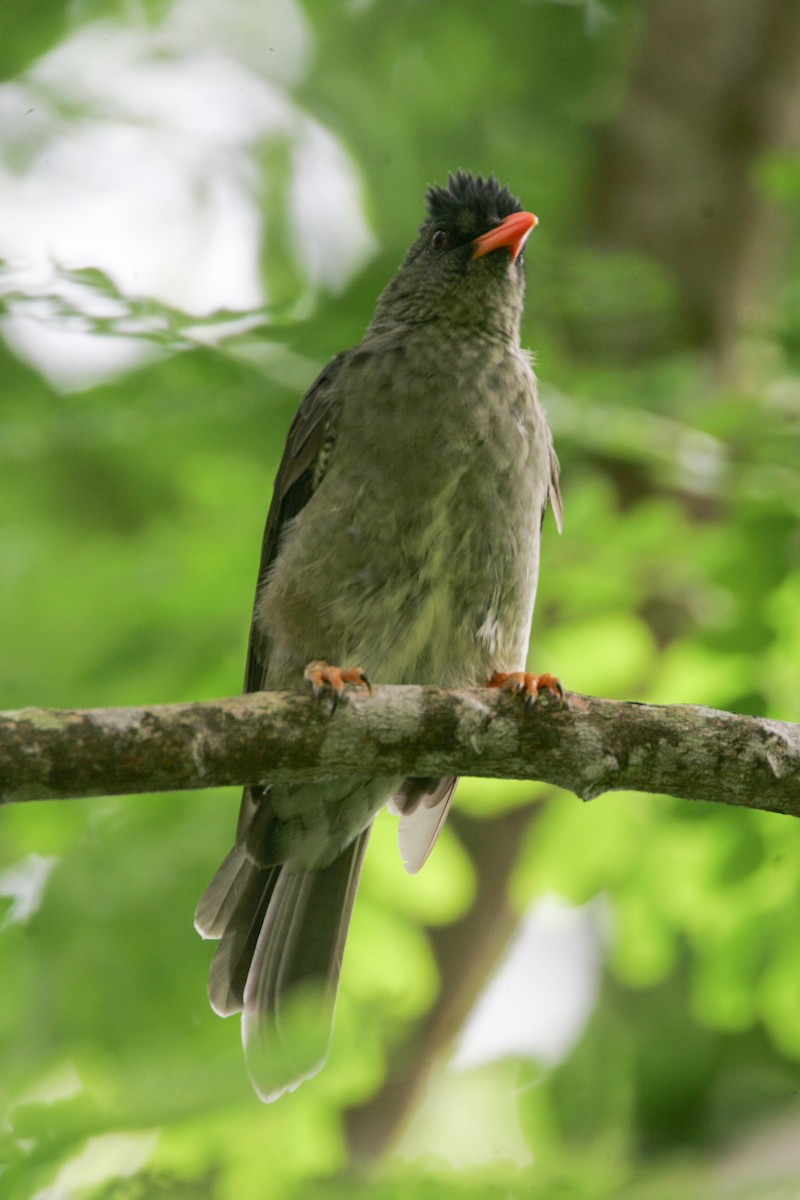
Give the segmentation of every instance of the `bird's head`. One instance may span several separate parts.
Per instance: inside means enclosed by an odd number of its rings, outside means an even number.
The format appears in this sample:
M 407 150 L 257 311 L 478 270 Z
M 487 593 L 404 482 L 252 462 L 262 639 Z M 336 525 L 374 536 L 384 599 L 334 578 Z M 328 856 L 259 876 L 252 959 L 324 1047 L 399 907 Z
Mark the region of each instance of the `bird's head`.
M 437 320 L 467 327 L 472 332 L 517 337 L 524 293 L 523 250 L 526 239 L 538 220 L 532 213 L 522 211 L 519 201 L 492 176 L 485 178 L 460 172 L 449 176 L 447 187 L 431 186 L 427 194 L 427 216 L 401 267 L 380 298 L 373 326 L 396 323 L 419 324 Z

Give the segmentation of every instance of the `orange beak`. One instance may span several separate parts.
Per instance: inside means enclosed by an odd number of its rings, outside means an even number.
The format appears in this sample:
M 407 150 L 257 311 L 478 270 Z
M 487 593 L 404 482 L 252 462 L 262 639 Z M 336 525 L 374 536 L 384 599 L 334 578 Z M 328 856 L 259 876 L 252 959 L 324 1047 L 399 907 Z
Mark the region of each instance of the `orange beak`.
M 474 240 L 472 257 L 477 258 L 506 246 L 511 252 L 512 262 L 518 258 L 532 229 L 538 224 L 538 218 L 531 212 L 517 212 L 508 216 L 497 226 Z

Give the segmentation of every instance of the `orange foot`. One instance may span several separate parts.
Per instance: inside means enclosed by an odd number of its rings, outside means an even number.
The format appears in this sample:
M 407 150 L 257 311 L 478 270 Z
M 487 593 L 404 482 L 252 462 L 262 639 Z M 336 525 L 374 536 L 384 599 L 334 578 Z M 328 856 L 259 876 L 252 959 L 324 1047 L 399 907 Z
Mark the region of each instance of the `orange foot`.
M 371 684 L 365 673 L 359 668 L 342 669 L 320 660 L 314 660 L 307 665 L 304 672 L 305 679 L 311 683 L 314 696 L 317 700 L 329 691 L 332 698 L 332 711 L 336 709 L 338 704 L 345 696 L 347 682 L 366 688 L 371 692 Z
M 546 690 L 558 697 L 560 709 L 565 705 L 564 689 L 559 679 L 552 674 L 546 673 L 538 675 L 522 671 L 512 672 L 498 672 L 494 673 L 488 683 L 488 687 L 508 689 L 515 695 L 524 695 L 526 707 L 530 709 L 534 706 L 541 691 Z

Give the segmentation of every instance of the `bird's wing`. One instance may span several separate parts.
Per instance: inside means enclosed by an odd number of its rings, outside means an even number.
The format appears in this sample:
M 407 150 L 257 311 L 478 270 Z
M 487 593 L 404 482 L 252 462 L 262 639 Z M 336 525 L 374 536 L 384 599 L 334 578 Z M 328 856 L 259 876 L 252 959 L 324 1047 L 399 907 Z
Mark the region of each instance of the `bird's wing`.
M 330 361 L 308 390 L 292 422 L 275 483 L 264 534 L 256 592 L 257 597 L 279 547 L 281 533 L 285 523 L 301 511 L 314 493 L 324 473 L 324 461 L 333 439 L 331 420 L 337 395 L 336 380 L 348 352 L 342 352 Z M 245 671 L 244 692 L 260 690 L 264 685 L 268 654 L 265 640 L 254 620 L 251 626 Z
M 349 352 L 342 352 L 329 362 L 306 393 L 291 424 L 282 458 L 276 477 L 264 533 L 256 589 L 256 601 L 279 547 L 282 530 L 286 523 L 305 507 L 324 475 L 326 459 L 333 440 L 333 418 L 337 396 L 336 380 L 342 365 Z M 261 690 L 265 684 L 269 654 L 268 640 L 253 616 L 250 629 L 243 690 L 249 692 Z M 262 806 L 269 789 L 261 784 L 244 788 L 237 825 L 236 844 L 239 848 L 246 843 L 254 822 L 260 813 L 262 821 L 269 819 L 269 811 Z
M 559 462 L 555 450 L 550 446 L 550 474 L 548 492 L 548 499 L 551 506 L 559 533 L 563 532 L 563 509 L 560 488 L 560 475 Z

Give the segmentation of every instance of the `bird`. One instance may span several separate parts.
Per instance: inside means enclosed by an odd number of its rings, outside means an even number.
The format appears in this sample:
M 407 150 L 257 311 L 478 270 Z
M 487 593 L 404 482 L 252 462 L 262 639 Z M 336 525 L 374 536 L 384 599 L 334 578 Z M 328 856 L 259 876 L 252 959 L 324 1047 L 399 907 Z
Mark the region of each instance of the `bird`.
M 525 672 L 537 582 L 542 524 L 548 504 L 562 530 L 559 468 L 529 355 L 519 343 L 525 286 L 523 249 L 537 220 L 496 177 L 459 171 L 427 189 L 425 219 L 401 265 L 382 293 L 361 342 L 331 359 L 308 390 L 291 424 L 266 521 L 246 664 L 244 691 L 308 688 L 336 704 L 350 688 L 371 689 L 373 684 L 433 684 L 446 688 L 493 686 L 519 693 L 530 704 L 542 690 L 564 697 L 558 678 Z M 344 946 L 372 821 L 385 804 L 400 815 L 399 838 L 404 865 L 412 874 L 423 865 L 444 822 L 457 780 L 448 778 L 359 777 L 320 782 L 259 783 L 244 789 L 234 846 L 201 896 L 194 925 L 204 938 L 220 939 L 208 976 L 210 1005 L 221 1016 L 241 1013 L 246 1066 L 258 1097 L 269 1103 L 318 1072 L 327 1057 Z

